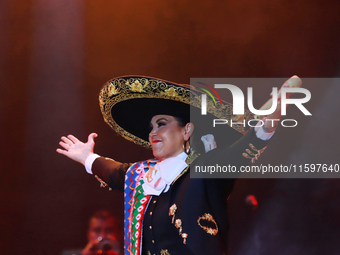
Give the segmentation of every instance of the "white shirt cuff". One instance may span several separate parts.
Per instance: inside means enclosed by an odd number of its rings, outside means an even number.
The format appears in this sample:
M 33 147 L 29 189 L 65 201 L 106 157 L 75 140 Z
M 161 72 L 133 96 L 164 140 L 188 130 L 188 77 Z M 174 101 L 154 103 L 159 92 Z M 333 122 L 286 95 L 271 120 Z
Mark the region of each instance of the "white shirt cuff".
M 256 126 L 255 129 L 256 136 L 260 139 L 266 141 L 268 140 L 274 135 L 275 131 L 270 132 L 266 132 L 263 127 L 264 126 Z
M 95 160 L 96 159 L 101 156 L 97 155 L 99 154 L 92 154 L 86 158 L 85 163 L 85 167 L 86 171 L 90 174 L 93 174 L 92 169 L 92 165 Z

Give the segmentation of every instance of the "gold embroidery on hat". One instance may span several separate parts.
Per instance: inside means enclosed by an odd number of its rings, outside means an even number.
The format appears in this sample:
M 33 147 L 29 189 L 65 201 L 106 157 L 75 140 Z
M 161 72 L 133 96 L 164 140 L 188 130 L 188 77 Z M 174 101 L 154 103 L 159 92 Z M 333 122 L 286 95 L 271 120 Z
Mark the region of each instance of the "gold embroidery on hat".
M 119 93 L 119 90 L 116 88 L 112 82 L 110 82 L 108 86 L 108 96 L 110 96 L 110 97 Z
M 171 97 L 175 97 L 179 95 L 178 94 L 174 88 L 172 87 L 164 91 L 164 94 Z
M 216 222 L 212 215 L 208 213 L 205 213 L 203 216 L 199 217 L 197 221 L 199 226 L 205 230 L 208 234 L 212 235 L 216 235 L 218 232 L 218 227 Z M 200 221 L 202 220 L 205 220 L 211 222 L 215 224 L 215 228 L 207 227 L 208 226 L 203 226 Z
M 140 80 L 135 80 L 135 82 L 134 82 L 130 85 L 131 89 L 131 91 L 136 92 L 145 92 L 143 89 L 143 85 L 138 81 Z
M 117 103 L 132 98 L 154 98 L 169 99 L 181 102 L 193 106 L 197 108 L 201 108 L 201 92 L 197 91 L 196 89 L 185 84 L 178 85 L 163 80 L 146 77 L 130 77 L 118 77 L 107 82 L 100 92 L 99 99 L 100 106 L 105 122 L 116 132 L 126 139 L 147 148 L 151 149 L 151 144 L 147 141 L 135 136 L 125 130 L 116 123 L 112 117 L 111 112 L 112 107 Z M 216 107 L 211 101 L 213 100 L 207 97 L 207 112 L 220 119 L 239 119 L 241 116 L 234 116 L 233 113 L 232 105 L 227 103 L 222 105 L 218 102 Z M 233 125 L 232 128 L 245 135 L 246 131 L 243 125 Z M 253 118 L 253 114 L 249 111 L 246 110 L 244 116 L 244 120 L 247 121 Z
M 250 143 L 249 146 L 252 150 L 252 151 L 248 149 L 245 150 L 247 151 L 243 153 L 242 156 L 246 158 L 251 159 L 251 162 L 254 163 L 260 156 L 267 147 L 264 147 L 264 148 L 260 150 L 256 148 L 253 144 Z
M 235 122 L 238 121 L 243 121 L 244 120 L 244 116 L 242 115 L 233 115 L 231 119 Z

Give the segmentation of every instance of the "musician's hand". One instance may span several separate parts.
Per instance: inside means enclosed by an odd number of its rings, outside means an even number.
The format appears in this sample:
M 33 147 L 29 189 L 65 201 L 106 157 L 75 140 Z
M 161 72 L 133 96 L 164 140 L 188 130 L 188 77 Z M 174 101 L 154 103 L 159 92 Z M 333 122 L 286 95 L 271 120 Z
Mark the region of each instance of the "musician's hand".
M 119 255 L 120 253 L 120 245 L 116 238 L 112 236 L 112 237 L 108 237 L 112 235 L 108 235 L 107 238 L 101 239 L 99 242 L 99 238 L 95 239 L 90 238 L 89 242 L 88 243 L 84 249 L 83 249 L 81 254 L 84 255 L 96 255 L 100 254 L 105 255 Z
M 83 249 L 81 254 L 84 255 L 94 255 L 98 253 L 96 251 L 99 249 L 93 249 L 93 245 L 94 245 L 93 243 L 89 242 L 84 249 Z
M 85 161 L 88 156 L 94 153 L 94 146 L 95 144 L 94 139 L 98 136 L 96 133 L 92 133 L 88 136 L 88 140 L 85 144 L 72 135 L 65 136 L 61 137 L 62 142 L 60 140 L 59 145 L 64 148 L 62 149 L 58 148 L 56 151 L 59 153 L 64 155 L 75 161 L 85 165 Z

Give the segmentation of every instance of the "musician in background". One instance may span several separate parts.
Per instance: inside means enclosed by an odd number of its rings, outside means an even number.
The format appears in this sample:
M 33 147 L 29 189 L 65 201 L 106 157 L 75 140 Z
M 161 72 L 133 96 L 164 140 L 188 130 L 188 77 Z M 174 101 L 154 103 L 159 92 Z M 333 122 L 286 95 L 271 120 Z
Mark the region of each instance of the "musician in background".
M 119 229 L 118 227 L 117 220 L 111 212 L 107 210 L 99 210 L 93 214 L 89 221 L 89 225 L 87 233 L 88 242 L 84 249 L 80 250 L 72 250 L 64 251 L 62 255 L 95 255 L 99 254 L 104 255 L 119 255 L 123 253 L 122 244 L 120 244 L 117 237 L 119 233 Z

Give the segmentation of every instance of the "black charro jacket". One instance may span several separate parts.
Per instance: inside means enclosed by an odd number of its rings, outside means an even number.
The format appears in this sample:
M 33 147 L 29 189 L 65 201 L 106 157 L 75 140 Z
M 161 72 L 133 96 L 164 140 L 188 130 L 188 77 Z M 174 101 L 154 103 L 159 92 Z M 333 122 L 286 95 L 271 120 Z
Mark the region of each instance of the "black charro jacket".
M 143 220 L 142 254 L 173 255 L 188 255 L 193 254 L 212 255 L 227 254 L 227 234 L 229 226 L 227 215 L 227 200 L 232 190 L 236 176 L 234 174 L 231 179 L 227 174 L 225 179 L 200 179 L 190 178 L 190 171 L 186 171 L 171 185 L 168 191 L 157 196 L 153 196 L 151 199 Z M 243 165 L 248 165 L 250 160 L 258 157 L 262 149 L 266 146 L 267 142 L 257 138 L 254 131 L 250 130 L 247 134 L 234 144 L 227 148 L 217 148 L 196 158 L 188 167 L 195 170 L 195 166 L 212 165 L 228 165 L 235 166 L 238 170 Z M 112 188 L 123 190 L 125 174 L 130 164 L 123 164 L 103 157 L 96 159 L 92 167 L 93 173 L 100 178 L 100 181 L 107 183 Z M 172 213 L 171 208 L 177 208 Z

